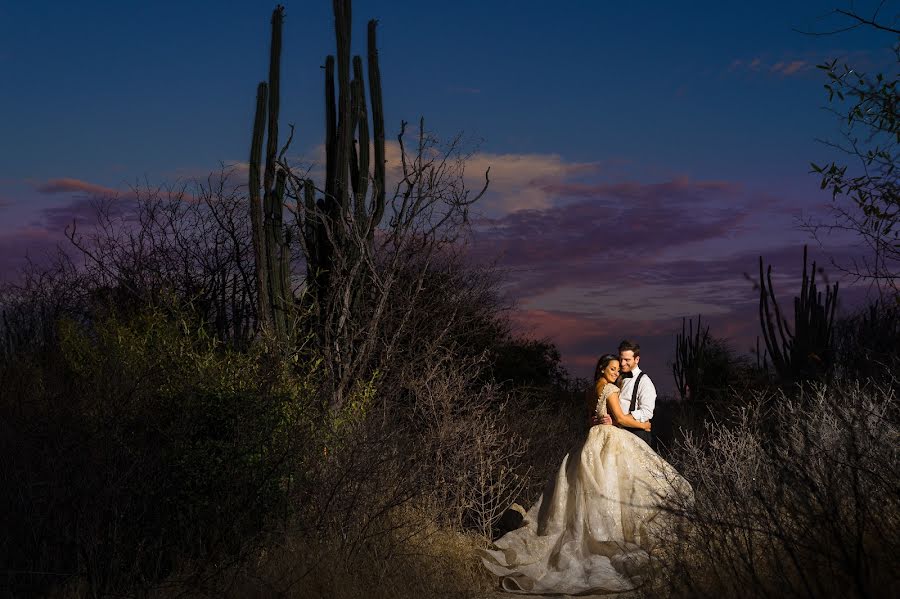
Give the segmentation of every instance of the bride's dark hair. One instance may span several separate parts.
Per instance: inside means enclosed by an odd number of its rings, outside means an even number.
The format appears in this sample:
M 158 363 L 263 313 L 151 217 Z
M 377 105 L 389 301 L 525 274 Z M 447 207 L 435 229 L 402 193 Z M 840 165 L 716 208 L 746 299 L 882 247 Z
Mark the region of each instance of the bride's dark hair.
M 595 370 L 594 377 L 595 385 L 602 375 L 603 371 L 608 366 L 611 361 L 619 359 L 617 355 L 611 354 L 602 354 L 598 360 Z

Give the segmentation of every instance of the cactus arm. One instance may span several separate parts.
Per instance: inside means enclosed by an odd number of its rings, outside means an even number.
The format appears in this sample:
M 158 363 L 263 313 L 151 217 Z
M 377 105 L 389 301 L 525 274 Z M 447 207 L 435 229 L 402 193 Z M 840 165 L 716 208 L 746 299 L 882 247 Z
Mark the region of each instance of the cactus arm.
M 362 60 L 358 55 L 353 58 L 354 79 L 355 85 L 353 89 L 355 101 L 355 109 L 358 132 L 358 166 L 356 170 L 354 189 L 356 197 L 356 209 L 358 216 L 359 226 L 365 227 L 366 208 L 365 204 L 368 187 L 370 160 L 368 116 L 365 95 L 365 90 Z
M 260 168 L 266 113 L 267 91 L 267 84 L 263 82 L 258 84 L 256 108 L 252 137 L 249 167 L 249 177 L 248 182 L 249 188 L 252 237 L 255 259 L 257 303 L 257 317 L 261 325 L 265 327 L 268 317 L 268 288 L 266 272 L 267 257 L 263 229 L 264 225 L 263 212 L 260 195 L 261 181 Z
M 777 372 L 781 375 L 786 372 L 784 357 L 777 341 L 775 326 L 772 321 L 773 320 L 768 301 L 770 294 L 766 284 L 766 275 L 762 256 L 760 256 L 759 262 L 760 284 L 760 291 L 759 310 L 761 326 L 765 343 L 773 364 Z M 769 286 L 771 286 L 771 266 L 769 266 L 768 271 Z M 774 297 L 773 292 L 770 296 Z
M 334 186 L 336 166 L 336 144 L 337 136 L 334 71 L 334 56 L 326 56 L 325 67 L 325 129 L 326 167 L 325 200 L 328 205 L 335 201 L 335 191 Z
M 364 100 L 360 96 L 361 82 L 355 78 L 350 81 L 351 101 L 349 124 L 351 135 L 351 144 L 349 148 L 348 161 L 350 182 L 353 198 L 353 203 L 355 207 L 359 191 L 359 183 L 360 167 L 359 167 L 357 146 L 353 137 L 359 125 L 359 103 Z
M 348 178 L 349 162 L 352 146 L 350 73 L 351 13 L 350 0 L 333 0 L 335 19 L 335 29 L 337 45 L 338 112 L 334 178 L 335 188 L 335 197 L 340 205 L 341 215 L 348 207 L 348 197 L 349 193 Z
M 770 265 L 764 278 L 763 273 L 763 260 L 760 256 L 760 304 L 759 309 L 761 326 L 767 349 L 778 375 L 785 380 L 801 381 L 810 379 L 823 369 L 827 370 L 833 363 L 833 323 L 837 302 L 838 284 L 826 285 L 824 294 L 818 290 L 815 279 L 817 271 L 816 262 L 809 265 L 807 247 L 804 246 L 802 279 L 800 293 L 794 299 L 794 322 L 793 333 L 781 313 L 773 290 Z M 772 312 L 778 327 L 777 332 L 773 323 Z
M 376 36 L 377 21 L 371 19 L 368 23 L 367 54 L 372 120 L 373 150 L 374 154 L 372 200 L 371 214 L 368 230 L 368 236 L 370 240 L 382 218 L 385 207 L 385 136 L 382 91 Z
M 264 179 L 265 193 L 271 193 L 275 177 L 278 139 L 278 124 L 280 104 L 280 61 L 283 18 L 284 12 L 283 7 L 280 6 L 273 10 L 268 81 L 268 111 L 266 161 Z

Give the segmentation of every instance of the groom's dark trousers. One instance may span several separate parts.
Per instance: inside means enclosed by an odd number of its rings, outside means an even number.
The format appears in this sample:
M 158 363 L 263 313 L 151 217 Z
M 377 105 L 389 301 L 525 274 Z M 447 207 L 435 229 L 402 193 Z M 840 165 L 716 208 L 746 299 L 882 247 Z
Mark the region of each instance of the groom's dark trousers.
M 654 440 L 652 432 L 643 429 L 624 427 L 623 428 L 628 431 L 640 438 L 648 444 L 651 448 L 655 450 L 654 444 Z

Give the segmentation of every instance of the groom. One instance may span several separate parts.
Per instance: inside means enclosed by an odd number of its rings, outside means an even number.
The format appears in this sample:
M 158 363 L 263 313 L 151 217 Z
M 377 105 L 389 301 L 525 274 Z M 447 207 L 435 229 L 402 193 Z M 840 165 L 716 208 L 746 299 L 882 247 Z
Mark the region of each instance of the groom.
M 622 385 L 619 397 L 620 404 L 624 414 L 629 414 L 636 420 L 640 422 L 652 421 L 657 394 L 655 387 L 649 377 L 639 368 L 640 356 L 640 345 L 629 340 L 623 340 L 618 347 Z M 651 431 L 641 429 L 624 427 L 629 431 L 641 438 L 650 446 L 654 447 L 653 436 Z

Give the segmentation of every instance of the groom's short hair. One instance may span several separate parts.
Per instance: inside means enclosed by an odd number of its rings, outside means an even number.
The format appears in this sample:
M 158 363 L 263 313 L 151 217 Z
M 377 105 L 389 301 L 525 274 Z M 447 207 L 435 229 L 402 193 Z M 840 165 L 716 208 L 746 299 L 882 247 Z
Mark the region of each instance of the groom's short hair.
M 625 351 L 632 351 L 635 357 L 640 357 L 640 345 L 630 340 L 626 339 L 621 342 L 618 347 L 618 351 L 620 355 Z

